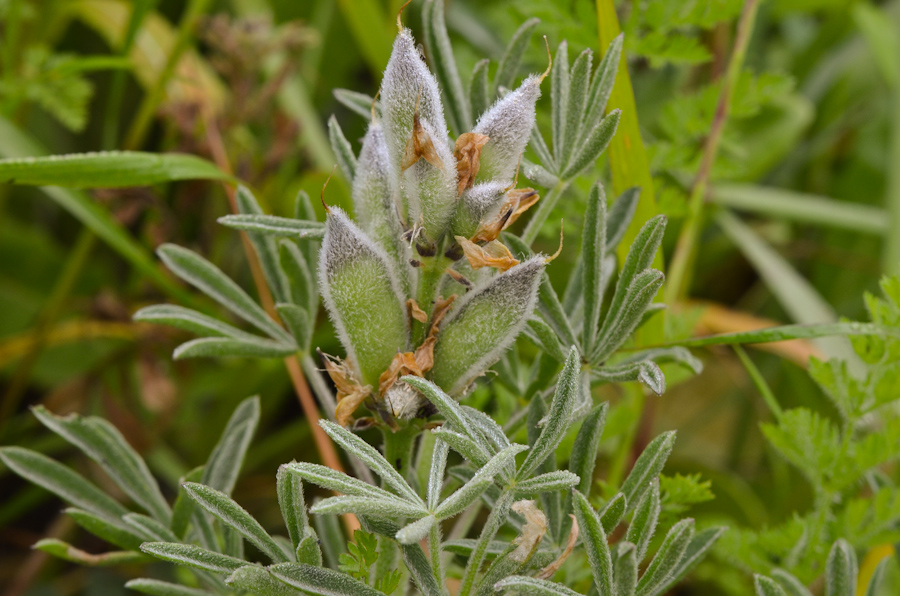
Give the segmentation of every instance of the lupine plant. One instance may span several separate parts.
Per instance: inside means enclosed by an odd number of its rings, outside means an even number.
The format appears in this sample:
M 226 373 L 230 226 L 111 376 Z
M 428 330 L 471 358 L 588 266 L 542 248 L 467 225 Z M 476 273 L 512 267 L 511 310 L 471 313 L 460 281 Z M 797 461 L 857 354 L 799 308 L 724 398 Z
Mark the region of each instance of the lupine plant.
M 608 201 L 599 181 L 588 192 L 578 260 L 561 298 L 545 273 L 553 258 L 531 248 L 563 193 L 596 162 L 617 130 L 619 111 L 605 112 L 623 47 L 621 36 L 612 43 L 595 70 L 590 49 L 570 64 L 563 41 L 543 72 L 513 84 L 538 21 L 527 21 L 515 35 L 490 81 L 488 60 L 477 63 L 466 92 L 451 52 L 441 0 L 426 1 L 423 26 L 429 69 L 410 31 L 401 25 L 377 96 L 338 90 L 337 98 L 369 121 L 358 153 L 333 117 L 328 128 L 339 167 L 351 184 L 354 216 L 326 201 L 326 222 L 317 221 L 308 195 L 299 194 L 293 219 L 265 214 L 249 189 L 240 186 L 235 197 L 239 212 L 219 222 L 249 235 L 274 308 L 264 307 L 212 263 L 188 249 L 164 244 L 158 254 L 170 270 L 256 329 L 256 333 L 181 305 L 159 305 L 141 309 L 134 319 L 176 326 L 200 336 L 176 348 L 174 357 L 299 357 L 328 418 L 316 422 L 354 465 L 355 476 L 307 461 L 286 463 L 276 472 L 277 496 L 287 535 L 272 534 L 230 497 L 260 416 L 260 399 L 251 397 L 238 407 L 205 465 L 186 474 L 174 502 L 168 502 L 145 462 L 111 424 L 98 417 L 56 416 L 43 408 L 34 409 L 39 421 L 93 459 L 139 511 L 133 511 L 74 471 L 34 450 L 3 447 L 0 457 L 10 469 L 68 501 L 67 513 L 77 524 L 120 550 L 93 555 L 57 539 L 41 540 L 35 547 L 67 560 L 94 566 L 162 560 L 182 568 L 165 579 L 137 578 L 126 585 L 142 593 L 164 596 L 219 594 L 407 594 L 479 596 L 497 593 L 552 595 L 652 596 L 665 593 L 698 564 L 725 531 L 719 527 L 695 529 L 693 519 L 665 520 L 661 474 L 676 438 L 670 431 L 649 442 L 620 486 L 606 486 L 607 499 L 592 495 L 598 449 L 608 410 L 607 403 L 595 404 L 593 388 L 607 383 L 639 382 L 658 394 L 667 388 L 659 363 L 672 360 L 698 373 L 702 364 L 683 346 L 639 349 L 630 343 L 635 332 L 663 307 L 654 301 L 664 274 L 651 267 L 666 228 L 663 216 L 646 221 L 620 264 L 615 255 L 636 210 L 639 188 Z M 845 419 L 843 434 L 807 433 L 852 449 L 866 414 L 884 402 L 864 396 L 837 364 L 816 364 L 816 377 L 829 391 Z M 805 464 L 800 423 L 817 428 L 827 424 L 790 411 L 765 430 L 772 443 L 814 478 L 824 492 L 820 518 L 846 486 Z M 522 413 L 501 423 L 463 402 L 493 376 L 521 396 Z M 827 594 L 850 596 L 858 572 L 852 547 L 838 539 L 826 563 Z M 313 338 L 321 298 L 344 352 L 314 356 Z M 757 594 L 808 594 L 785 570 L 755 577 Z M 547 85 L 552 104 L 550 144 L 536 125 L 535 105 Z M 520 338 L 537 346 L 538 356 L 525 366 L 515 353 Z M 347 543 L 339 524 L 339 515 L 360 527 Z M 381 433 L 382 443 L 374 446 L 360 436 L 371 428 Z M 528 225 L 518 234 L 513 224 L 528 211 Z M 896 369 L 881 367 L 877 378 L 896 378 Z M 550 190 L 544 197 L 519 179 Z M 336 391 L 332 390 L 316 367 L 323 366 Z M 852 388 L 845 400 L 837 386 Z

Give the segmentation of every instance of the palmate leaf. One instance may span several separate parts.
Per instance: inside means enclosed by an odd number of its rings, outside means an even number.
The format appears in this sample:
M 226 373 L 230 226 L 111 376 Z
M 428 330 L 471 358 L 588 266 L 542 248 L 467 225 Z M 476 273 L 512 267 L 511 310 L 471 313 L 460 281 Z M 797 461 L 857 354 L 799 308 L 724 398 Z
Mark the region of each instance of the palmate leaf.
M 234 181 L 232 177 L 224 173 L 211 163 L 196 156 L 185 154 L 162 154 L 124 151 L 75 154 L 41 157 L 17 158 L 0 160 L 0 181 L 10 184 L 34 185 L 39 186 L 49 185 L 73 188 L 118 188 L 150 185 L 179 180 L 204 179 Z
M 472 479 L 442 502 L 433 513 L 440 520 L 446 519 L 459 513 L 465 509 L 481 495 L 493 482 L 493 478 L 502 471 L 510 460 L 517 454 L 529 448 L 524 445 L 513 444 L 503 450 L 492 458 L 476 472 Z

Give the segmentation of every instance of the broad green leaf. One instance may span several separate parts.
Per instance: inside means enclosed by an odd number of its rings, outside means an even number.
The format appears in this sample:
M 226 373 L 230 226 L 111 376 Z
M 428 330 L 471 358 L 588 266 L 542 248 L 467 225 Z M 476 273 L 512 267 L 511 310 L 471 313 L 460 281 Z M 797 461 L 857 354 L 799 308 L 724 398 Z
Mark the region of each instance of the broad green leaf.
M 0 181 L 9 184 L 44 186 L 48 185 L 72 188 L 115 188 L 145 186 L 178 180 L 203 179 L 233 181 L 232 177 L 224 173 L 211 163 L 194 155 L 184 154 L 164 154 L 122 151 L 77 154 L 57 155 L 45 157 L 13 158 L 0 160 Z
M 443 97 L 447 110 L 449 125 L 458 135 L 471 129 L 473 123 L 469 103 L 464 91 L 452 50 L 445 22 L 443 0 L 426 0 L 422 12 L 424 40 L 434 71 L 443 91 Z
M 839 539 L 833 545 L 826 561 L 825 574 L 825 596 L 854 596 L 856 592 L 858 569 L 856 554 L 852 546 L 843 539 Z
M 305 480 L 321 487 L 348 495 L 363 497 L 372 497 L 385 500 L 398 500 L 399 497 L 380 488 L 322 465 L 295 462 L 284 466 L 289 472 L 296 474 Z
M 654 479 L 658 478 L 674 445 L 676 437 L 675 430 L 663 433 L 648 444 L 635 463 L 629 475 L 621 487 L 621 492 L 625 494 L 630 510 L 641 500 L 646 491 L 650 489 Z
M 582 346 L 585 353 L 591 353 L 599 326 L 600 312 L 603 300 L 601 280 L 607 242 L 606 236 L 607 224 L 606 195 L 600 182 L 593 185 L 589 194 L 582 237 L 582 252 L 583 264 L 582 281 L 584 312 L 584 319 L 582 335 Z
M 0 459 L 12 471 L 31 482 L 48 490 L 74 506 L 83 509 L 108 521 L 114 521 L 129 511 L 92 483 L 62 464 L 37 452 L 19 447 L 2 447 L 0 451 Z
M 495 584 L 494 588 L 497 590 L 514 590 L 516 593 L 528 596 L 579 596 L 578 593 L 561 584 L 526 576 L 510 576 Z
M 211 596 L 212 592 L 187 587 L 182 585 L 149 578 L 141 578 L 131 580 L 125 583 L 124 587 L 145 594 L 152 596 Z
M 229 228 L 251 232 L 255 232 L 266 235 L 296 239 L 321 239 L 325 232 L 325 225 L 319 222 L 296 219 L 264 214 L 233 214 L 219 217 L 217 222 Z
M 168 268 L 179 277 L 197 288 L 242 318 L 273 338 L 291 344 L 293 339 L 265 313 L 263 309 L 242 289 L 216 266 L 199 255 L 187 249 L 170 244 L 160 246 L 157 252 Z
M 247 339 L 227 338 L 199 338 L 187 342 L 177 347 L 173 353 L 173 359 L 178 360 L 199 357 L 238 357 L 261 358 L 282 358 L 296 353 L 298 348 L 296 345 L 262 338 Z
M 292 587 L 307 593 L 325 596 L 384 596 L 383 594 L 363 583 L 343 573 L 328 569 L 293 563 L 286 563 L 271 566 L 267 568 L 274 577 Z
M 222 574 L 230 573 L 245 565 L 245 561 L 221 554 L 213 552 L 197 546 L 164 542 L 148 542 L 141 545 L 141 550 L 145 553 L 160 559 L 174 563 Z
M 671 528 L 653 559 L 639 580 L 635 596 L 654 596 L 661 593 L 671 580 L 684 556 L 694 533 L 694 519 L 685 519 L 677 523 Z
M 132 564 L 146 561 L 146 557 L 140 553 L 129 551 L 113 551 L 97 555 L 86 552 L 58 539 L 43 539 L 35 543 L 32 548 L 70 562 L 89 567 L 107 567 Z
M 94 513 L 77 508 L 67 508 L 64 512 L 76 522 L 79 526 L 110 544 L 126 550 L 137 551 L 141 543 L 148 540 L 120 522 L 99 516 Z
M 636 545 L 636 555 L 638 560 L 643 560 L 656 529 L 661 509 L 660 489 L 658 477 L 654 477 L 650 482 L 650 486 L 638 503 L 634 511 L 634 515 L 628 529 L 625 540 Z
M 136 321 L 167 325 L 205 336 L 214 336 L 253 340 L 262 339 L 257 336 L 243 331 L 218 319 L 214 318 L 191 309 L 176 305 L 160 304 L 143 308 L 135 312 L 132 318 Z
M 520 25 L 507 46 L 500 60 L 495 77 L 494 96 L 498 94 L 500 88 L 512 89 L 520 69 L 523 57 L 533 35 L 535 28 L 541 23 L 539 18 L 530 18 Z M 480 114 L 482 110 L 475 113 Z M 487 70 L 485 66 L 485 74 Z
M 613 570 L 611 554 L 604 528 L 599 517 L 584 495 L 577 491 L 572 491 L 574 511 L 583 538 L 583 542 L 588 558 L 596 586 L 601 594 L 612 594 L 613 586 Z
M 781 586 L 773 580 L 767 577 L 757 574 L 754 577 L 754 585 L 756 596 L 787 596 Z
M 82 417 L 73 414 L 65 417 L 55 416 L 41 405 L 32 410 L 36 417 L 47 427 L 80 449 L 101 466 L 129 497 L 160 521 L 168 524 L 171 518 L 171 509 L 162 494 L 158 484 L 144 461 L 112 424 L 105 420 L 97 417 Z
M 569 470 L 581 478 L 576 490 L 588 497 L 593 481 L 593 477 L 596 461 L 598 448 L 605 424 L 608 407 L 608 401 L 600 405 L 592 409 L 590 413 L 586 416 L 577 434 L 572 449 L 569 466 Z
M 243 400 L 238 406 L 230 418 L 222 435 L 205 465 L 200 483 L 228 495 L 232 492 L 245 457 L 248 448 L 259 421 L 260 411 L 260 401 L 258 395 Z
M 408 484 L 401 474 L 373 447 L 353 433 L 332 422 L 322 419 L 319 424 L 331 438 L 347 452 L 357 457 L 374 472 L 380 476 L 384 482 L 394 489 L 398 495 L 410 502 L 424 507 L 424 502 Z
M 268 556 L 275 562 L 287 562 L 291 559 L 285 554 L 278 544 L 246 510 L 225 494 L 207 486 L 197 483 L 186 483 L 185 488 L 194 501 L 223 523 L 233 528 Z
M 524 480 L 556 450 L 572 422 L 571 417 L 578 394 L 578 375 L 580 367 L 580 359 L 577 349 L 573 346 L 570 350 L 564 367 L 558 378 L 555 394 L 546 421 L 536 442 L 518 471 L 518 478 Z
M 247 235 L 254 247 L 262 270 L 267 283 L 276 302 L 287 302 L 290 296 L 287 279 L 279 266 L 279 250 L 275 239 L 263 233 L 248 231 Z M 242 185 L 237 188 L 235 200 L 239 213 L 245 215 L 263 215 L 263 211 L 259 203 L 249 189 Z
M 545 492 L 561 491 L 570 489 L 578 484 L 580 479 L 577 475 L 567 471 L 560 471 L 559 470 L 542 474 L 517 483 L 515 489 L 517 498 L 526 498 L 533 497 Z
M 351 182 L 355 179 L 357 160 L 350 143 L 346 138 L 336 118 L 333 114 L 328 121 L 328 125 L 329 139 L 333 153 L 335 154 L 340 169 L 347 181 Z

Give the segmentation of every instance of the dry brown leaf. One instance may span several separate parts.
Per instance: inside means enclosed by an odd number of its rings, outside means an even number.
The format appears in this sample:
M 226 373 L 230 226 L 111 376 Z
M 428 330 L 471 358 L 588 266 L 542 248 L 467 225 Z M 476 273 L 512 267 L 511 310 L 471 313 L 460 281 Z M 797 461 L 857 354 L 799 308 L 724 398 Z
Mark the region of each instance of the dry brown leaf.
M 519 264 L 519 260 L 515 259 L 509 249 L 503 244 L 496 240 L 489 242 L 483 246 L 481 246 L 461 236 L 454 237 L 463 250 L 465 256 L 473 269 L 477 270 L 484 267 L 492 267 L 504 272 Z
M 401 171 L 404 171 L 416 163 L 421 158 L 425 159 L 430 164 L 439 169 L 444 168 L 443 162 L 436 152 L 431 138 L 420 122 L 418 111 L 414 112 L 414 120 L 412 133 L 406 145 L 403 158 L 401 162 Z
M 334 383 L 337 390 L 336 400 L 335 419 L 338 424 L 345 427 L 350 425 L 353 421 L 352 415 L 356 410 L 373 391 L 370 385 L 362 385 L 354 379 L 354 375 L 348 364 L 342 360 L 320 353 L 323 357 L 326 371 Z
M 534 189 L 525 188 L 512 190 L 507 193 L 503 203 L 497 213 L 491 220 L 483 221 L 478 229 L 471 239 L 474 242 L 489 242 L 495 240 L 499 235 L 501 231 L 506 229 L 541 198 Z
M 521 500 L 512 504 L 511 509 L 525 518 L 526 522 L 522 528 L 520 536 L 512 542 L 517 545 L 517 549 L 510 554 L 510 559 L 517 562 L 524 562 L 530 559 L 538 547 L 540 542 L 547 531 L 547 519 L 544 513 L 537 508 L 533 500 Z
M 580 531 L 576 517 L 570 513 L 572 525 L 565 549 L 557 559 L 542 569 L 538 573 L 535 577 L 541 579 L 548 579 L 558 571 L 566 560 L 572 553 L 576 544 Z
M 417 303 L 415 299 L 409 298 L 406 303 L 409 314 L 412 318 L 420 322 L 425 323 L 427 320 L 427 313 L 420 308 Z
M 458 194 L 471 187 L 476 176 L 480 168 L 480 156 L 482 149 L 489 139 L 486 135 L 472 132 L 468 132 L 463 134 L 457 139 L 455 144 L 454 155 L 457 161 L 458 189 Z
M 473 287 L 473 283 L 470 280 L 460 273 L 448 267 L 445 271 L 453 280 L 462 285 L 466 288 L 466 291 L 468 291 Z

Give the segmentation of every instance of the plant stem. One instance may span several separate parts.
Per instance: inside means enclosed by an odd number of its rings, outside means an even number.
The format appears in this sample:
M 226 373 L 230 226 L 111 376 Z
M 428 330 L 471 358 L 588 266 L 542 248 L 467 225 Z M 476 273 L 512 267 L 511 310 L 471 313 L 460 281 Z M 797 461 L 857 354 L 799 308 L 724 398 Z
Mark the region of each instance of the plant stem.
M 467 563 L 458 596 L 469 596 L 474 586 L 475 579 L 482 565 L 489 544 L 507 517 L 509 510 L 514 498 L 514 492 L 510 490 L 503 490 L 485 522 L 475 547 L 472 552 Z
M 708 183 L 717 154 L 721 138 L 729 112 L 731 99 L 738 81 L 755 21 L 759 0 L 746 0 L 742 13 L 739 19 L 734 45 L 718 101 L 709 135 L 706 140 L 699 170 L 693 184 L 688 204 L 689 210 L 687 218 L 679 236 L 671 265 L 668 272 L 668 281 L 665 291 L 665 302 L 671 305 L 686 298 L 690 281 L 689 268 L 693 260 L 697 241 L 702 223 L 703 207 Z
M 395 431 L 387 428 L 383 428 L 384 448 L 384 458 L 406 479 L 413 468 L 411 464 L 413 447 L 416 438 L 419 432 L 419 428 L 414 424 L 410 424 Z
M 538 203 L 538 207 L 534 214 L 529 221 L 521 237 L 524 242 L 530 246 L 536 240 L 541 228 L 558 202 L 560 198 L 570 184 L 570 181 L 564 181 L 560 180 Z
M 780 422 L 782 418 L 783 412 L 776 398 L 766 382 L 763 376 L 752 360 L 747 354 L 741 345 L 734 345 L 733 349 L 743 364 L 748 373 L 776 420 Z
M 180 22 L 177 36 L 164 66 L 150 91 L 145 95 L 137 114 L 130 128 L 124 145 L 125 149 L 132 150 L 140 147 L 156 112 L 165 95 L 167 85 L 173 74 L 183 54 L 188 48 L 197 22 L 211 4 L 211 0 L 191 0 L 187 6 Z

